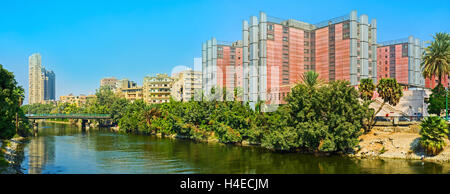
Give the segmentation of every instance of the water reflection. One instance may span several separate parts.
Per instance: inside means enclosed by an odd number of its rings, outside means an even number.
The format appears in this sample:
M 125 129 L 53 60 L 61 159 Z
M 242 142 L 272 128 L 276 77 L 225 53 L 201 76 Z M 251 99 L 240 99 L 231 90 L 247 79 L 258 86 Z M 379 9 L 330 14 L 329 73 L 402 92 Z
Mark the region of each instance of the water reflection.
M 37 137 L 34 137 L 26 148 L 26 157 L 23 166 L 30 173 L 290 173 L 307 173 L 311 174 L 322 173 L 389 173 L 449 173 L 449 164 L 424 163 L 420 161 L 398 160 L 359 160 L 335 156 L 325 157 L 292 153 L 273 153 L 260 148 L 252 147 L 242 147 L 218 144 L 197 143 L 187 140 L 178 140 L 159 138 L 152 136 L 147 136 L 116 134 L 105 130 L 92 130 L 84 131 L 77 127 L 60 124 L 44 124 Z
M 41 174 L 42 170 L 45 166 L 52 165 L 55 157 L 55 138 L 51 136 L 47 136 L 49 137 L 37 137 L 30 141 L 29 146 L 28 154 L 29 156 L 28 160 L 28 164 L 30 168 L 28 169 L 28 173 L 33 174 Z

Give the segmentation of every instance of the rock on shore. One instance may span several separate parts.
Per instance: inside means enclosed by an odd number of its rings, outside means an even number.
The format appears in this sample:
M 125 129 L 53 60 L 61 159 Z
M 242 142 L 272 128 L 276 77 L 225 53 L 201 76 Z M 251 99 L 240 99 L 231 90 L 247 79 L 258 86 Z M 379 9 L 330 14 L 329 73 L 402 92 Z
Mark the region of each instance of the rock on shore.
M 4 167 L 0 169 L 0 174 L 22 174 L 21 164 L 24 158 L 24 151 L 23 153 L 24 146 L 28 139 L 24 138 L 20 137 L 21 138 L 16 138 L 9 140 L 5 140 L 1 142 L 0 143 L 0 154 L 3 159 L 9 164 Z

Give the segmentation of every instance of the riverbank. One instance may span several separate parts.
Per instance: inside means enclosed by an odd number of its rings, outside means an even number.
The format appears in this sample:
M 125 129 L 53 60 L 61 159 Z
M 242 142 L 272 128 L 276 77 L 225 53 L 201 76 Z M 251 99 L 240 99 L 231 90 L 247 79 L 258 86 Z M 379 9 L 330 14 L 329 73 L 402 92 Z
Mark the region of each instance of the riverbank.
M 0 174 L 23 174 L 21 167 L 21 164 L 24 158 L 24 147 L 27 142 L 30 139 L 22 137 L 18 137 L 10 140 L 4 140 L 0 141 Z
M 395 159 L 420 160 L 434 162 L 450 162 L 450 141 L 446 139 L 447 146 L 441 153 L 436 156 L 427 156 L 421 148 L 419 144 L 420 135 L 418 134 L 419 130 L 417 126 L 411 127 L 403 127 L 389 128 L 383 127 L 358 137 L 360 142 L 358 146 L 359 148 L 355 153 L 349 154 L 344 154 L 344 156 L 348 156 L 353 158 L 366 159 L 364 158 Z M 163 135 L 160 133 L 153 133 L 148 135 L 173 139 L 188 139 L 194 141 L 208 143 L 215 143 L 224 144 L 212 135 L 206 139 L 201 139 L 195 140 L 188 137 L 175 134 L 167 135 Z M 244 142 L 232 144 L 238 146 L 260 146 L 258 145 L 252 144 L 246 141 L 242 141 Z M 119 127 L 113 127 L 112 130 L 119 133 Z M 328 153 L 318 153 L 318 155 L 331 155 Z M 303 153 L 300 150 L 299 153 Z
M 423 161 L 442 162 L 450 162 L 450 142 L 447 138 L 446 141 L 447 145 L 442 152 L 435 156 L 426 156 L 425 152 L 420 147 L 419 142 L 420 136 L 418 133 L 410 132 L 397 132 L 381 130 L 373 130 L 372 132 L 363 135 L 359 137 L 360 142 L 359 145 L 360 149 L 351 157 L 364 158 L 372 158 L 370 157 L 380 158 L 417 160 L 421 160 L 423 156 Z

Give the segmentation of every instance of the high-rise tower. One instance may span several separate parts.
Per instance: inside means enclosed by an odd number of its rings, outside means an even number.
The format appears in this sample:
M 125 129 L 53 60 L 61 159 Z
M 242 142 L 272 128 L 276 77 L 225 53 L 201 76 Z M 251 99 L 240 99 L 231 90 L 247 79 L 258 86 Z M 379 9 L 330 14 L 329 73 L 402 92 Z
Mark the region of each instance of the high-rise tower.
M 41 59 L 41 55 L 38 53 L 33 53 L 29 58 L 29 98 L 29 104 L 42 103 L 46 100 L 55 100 L 55 74 L 52 70 L 47 70 L 42 66 Z
M 43 102 L 44 98 L 44 84 L 42 76 L 41 57 L 42 56 L 38 53 L 37 53 L 30 55 L 29 60 L 29 104 L 39 103 Z

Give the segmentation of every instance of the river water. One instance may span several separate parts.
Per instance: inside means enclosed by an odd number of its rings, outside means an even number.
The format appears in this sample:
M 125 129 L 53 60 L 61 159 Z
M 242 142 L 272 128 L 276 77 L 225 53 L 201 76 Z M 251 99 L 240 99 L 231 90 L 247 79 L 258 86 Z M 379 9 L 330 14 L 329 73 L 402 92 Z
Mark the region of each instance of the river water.
M 206 143 L 198 143 L 187 140 L 160 138 L 153 136 L 131 135 L 113 133 L 106 129 L 91 129 L 83 132 L 79 127 L 64 124 L 48 123 L 42 123 L 39 127 L 38 135 L 32 138 L 25 148 L 25 157 L 21 165 L 24 173 L 40 173 L 44 174 L 63 173 L 144 173 L 273 173 L 286 173 L 290 174 L 303 173 L 426 173 L 450 173 L 450 167 L 448 163 L 442 164 L 409 160 L 361 160 L 335 156 L 317 156 L 294 153 L 277 153 L 254 147 L 242 147 L 238 146 Z

